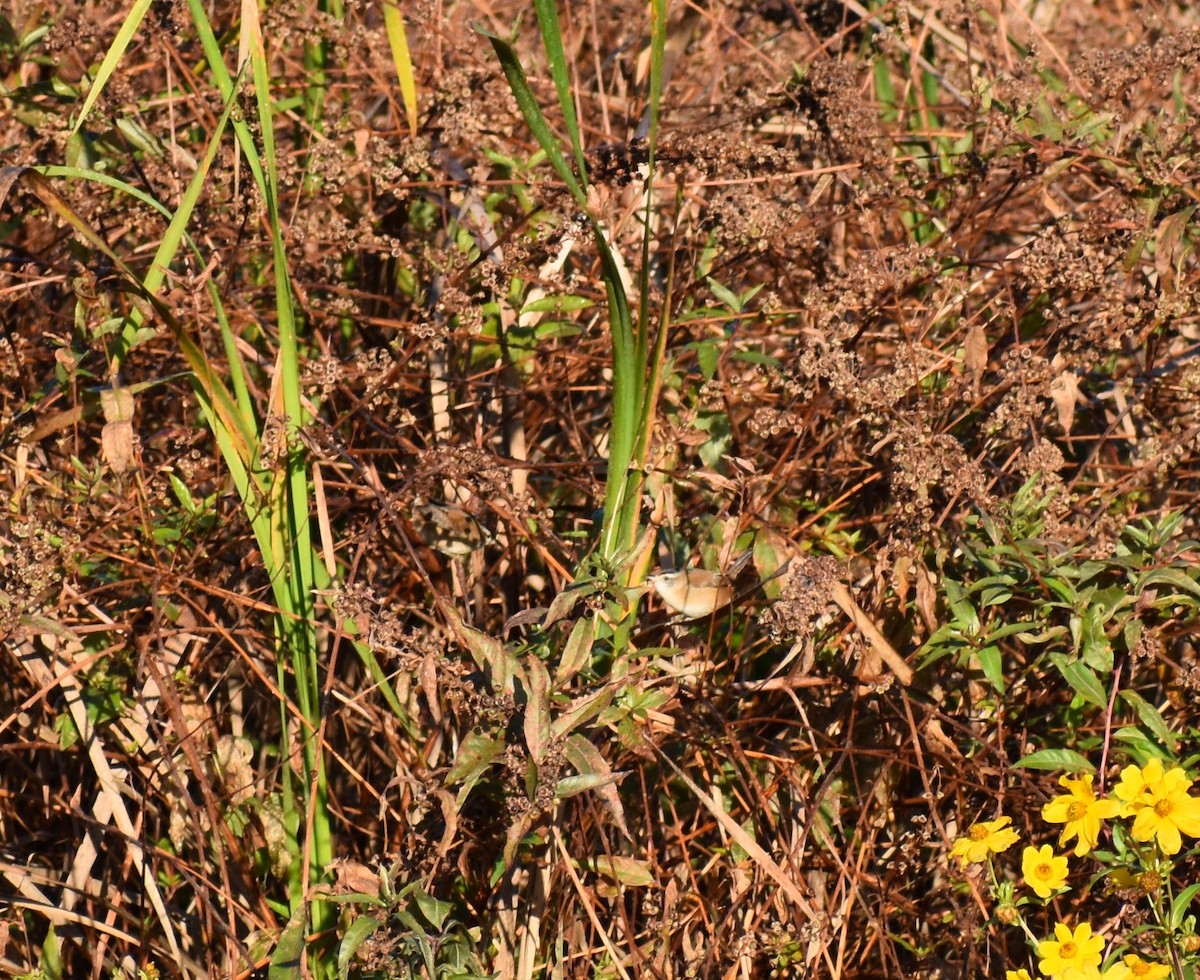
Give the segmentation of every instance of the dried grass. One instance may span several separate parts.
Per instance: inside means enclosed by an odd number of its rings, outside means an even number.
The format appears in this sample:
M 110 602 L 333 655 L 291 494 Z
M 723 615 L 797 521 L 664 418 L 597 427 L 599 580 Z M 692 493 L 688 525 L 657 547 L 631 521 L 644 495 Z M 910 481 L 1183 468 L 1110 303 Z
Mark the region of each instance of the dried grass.
M 1053 784 L 1012 764 L 1029 748 L 1058 743 L 1071 693 L 1031 672 L 1017 640 L 1004 644 L 1009 693 L 995 699 L 976 672 L 942 660 L 906 688 L 872 665 L 872 639 L 831 598 L 838 587 L 909 658 L 947 616 L 938 584 L 975 515 L 1004 516 L 1017 489 L 1034 474 L 1055 498 L 1043 531 L 1048 549 L 1104 555 L 1127 520 L 1193 509 L 1200 479 L 1195 256 L 1170 219 L 1195 199 L 1198 32 L 1191 4 L 1068 4 L 1027 17 L 1009 4 L 888 5 L 874 33 L 856 4 L 824 0 L 673 9 L 679 56 L 666 93 L 654 261 L 675 266 L 671 377 L 658 437 L 683 552 L 753 527 L 798 563 L 779 602 L 761 591 L 685 636 L 653 608 L 644 624 L 646 687 L 664 696 L 643 724 L 597 730 L 592 739 L 620 779 L 628 838 L 597 795 L 528 799 L 520 740 L 461 807 L 445 774 L 469 731 L 520 728 L 521 705 L 488 689 L 447 628 L 441 603 L 490 636 L 512 639 L 572 581 L 602 497 L 608 353 L 596 259 L 579 244 L 562 271 L 551 260 L 577 224 L 570 199 L 543 168 L 513 171 L 534 147 L 473 20 L 504 34 L 522 6 L 418 6 L 406 13 L 422 99 L 420 133 L 406 132 L 377 9 L 357 7 L 340 23 L 296 2 L 267 8 L 280 99 L 305 84 L 296 54 L 306 40 L 332 45 L 324 134 L 280 118 L 289 256 L 309 343 L 306 384 L 321 413 L 304 438 L 320 469 L 324 543 L 345 565 L 324 638 L 325 745 L 342 875 L 369 891 L 378 868 L 449 902 L 478 935 L 481 960 L 504 976 L 553 958 L 559 975 L 896 977 L 1002 976 L 1021 944 L 992 921 L 979 881 L 958 882 L 945 861 L 949 840 L 999 803 L 1023 831 Z M 108 382 L 103 321 L 130 308 L 110 273 L 28 199 L 8 198 L 0 283 L 4 674 L 0 675 L 0 834 L 6 905 L 0 949 L 4 969 L 29 970 L 54 922 L 70 976 L 101 976 L 119 964 L 244 977 L 282 927 L 270 806 L 280 772 L 278 696 L 268 581 L 185 381 L 168 379 L 137 396 L 135 470 L 117 477 L 100 463 L 102 421 L 91 389 Z M 130 182 L 173 201 L 221 108 L 198 68 L 185 5 L 163 6 L 95 113 L 97 154 Z M 646 24 L 640 4 L 571 5 L 562 13 L 596 179 L 596 208 L 629 261 L 638 254 L 636 174 Z M 214 265 L 173 269 L 167 301 L 217 363 L 224 357 L 201 283 L 215 278 L 265 406 L 274 363 L 263 206 L 225 148 L 192 228 Z M 8 5 L 12 24 L 55 23 L 6 85 L 78 80 L 109 43 L 120 5 Z M 1164 618 L 1148 632 L 1123 681 L 1159 703 L 1175 732 L 1196 731 L 1194 621 Z M 579 335 L 533 342 L 526 358 L 482 335 L 493 303 L 508 329 L 519 324 L 507 293 L 513 280 L 598 304 L 570 317 Z M 58 189 L 136 266 L 162 235 L 162 220 L 99 186 L 62 180 Z M 39 118 L 9 112 L 0 128 L 6 164 L 62 163 L 71 105 L 43 91 Z M 333 622 L 350 621 L 386 663 L 407 718 L 396 717 Z M 171 377 L 187 368 L 166 332 L 125 361 L 124 383 Z M 544 842 L 529 866 L 495 874 L 509 826 L 526 815 Z M 640 860 L 650 882 L 620 889 L 594 868 L 609 855 Z M 715 255 L 707 275 L 736 294 L 763 289 L 735 316 L 696 272 L 706 247 Z M 167 150 L 138 153 L 112 122 L 133 120 Z M 369 955 L 396 964 L 400 937 L 381 929 Z M 900 105 L 879 104 L 871 58 L 888 74 Z M 940 164 L 933 151 L 971 133 L 975 145 Z M 1086 114 L 1110 113 L 1101 138 L 1077 129 Z M 933 83 L 902 56 L 919 51 L 942 79 Z M 469 536 L 468 558 L 445 553 L 447 533 Z M 1057 72 L 1065 89 L 1047 97 L 1038 66 Z M 189 518 L 171 482 L 206 504 Z M 429 504 L 462 509 L 453 533 Z M 65 711 L 84 737 L 61 745 Z M 977 79 L 1007 111 L 980 106 Z M 553 90 L 538 68 L 530 76 L 549 105 Z M 1163 116 L 1175 89 L 1188 114 Z M 542 64 L 526 31 L 526 64 Z

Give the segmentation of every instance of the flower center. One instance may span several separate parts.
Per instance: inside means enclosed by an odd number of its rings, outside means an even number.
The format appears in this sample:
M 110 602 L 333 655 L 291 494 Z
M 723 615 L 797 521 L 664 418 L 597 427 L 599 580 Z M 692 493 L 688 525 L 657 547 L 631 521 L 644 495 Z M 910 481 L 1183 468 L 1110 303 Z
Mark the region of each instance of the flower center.
M 1036 866 L 1035 873 L 1038 878 L 1045 879 L 1051 878 L 1053 873 L 1051 866 L 1045 863 L 1043 863 Z
M 1074 959 L 1078 954 L 1078 948 L 1075 942 L 1069 941 L 1061 945 L 1059 953 L 1061 959 L 1067 960 Z
M 981 825 L 976 825 L 970 828 L 969 833 L 970 840 L 978 842 L 988 839 L 989 834 L 988 830 Z
M 1170 800 L 1164 799 L 1154 803 L 1154 813 L 1160 818 L 1166 818 L 1171 812 L 1172 808 L 1172 804 Z
M 1139 961 L 1130 967 L 1131 973 L 1135 976 L 1145 976 L 1149 974 L 1152 964 L 1143 961 Z
M 1087 803 L 1080 801 L 1074 801 L 1069 805 L 1067 813 L 1069 823 L 1070 822 L 1080 821 L 1086 817 L 1088 809 Z

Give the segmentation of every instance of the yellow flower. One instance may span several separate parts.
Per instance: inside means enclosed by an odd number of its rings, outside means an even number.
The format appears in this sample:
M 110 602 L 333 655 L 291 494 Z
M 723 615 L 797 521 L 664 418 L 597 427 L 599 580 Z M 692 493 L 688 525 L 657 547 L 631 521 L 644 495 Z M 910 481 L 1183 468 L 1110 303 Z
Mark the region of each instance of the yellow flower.
M 1122 814 L 1135 817 L 1132 832 L 1135 839 L 1141 841 L 1155 839 L 1163 853 L 1169 855 L 1177 853 L 1182 847 L 1181 832 L 1191 837 L 1200 837 L 1200 799 L 1187 794 L 1192 782 L 1180 767 L 1174 767 L 1164 772 L 1161 762 L 1155 759 L 1140 769 L 1135 766 L 1126 767 L 1114 792 L 1123 802 Z
M 1153 759 L 1144 767 L 1140 768 L 1135 765 L 1128 766 L 1122 770 L 1118 783 L 1113 788 L 1114 795 L 1122 801 L 1121 817 L 1135 816 L 1151 799 L 1151 784 L 1161 781 L 1163 774 L 1161 760 Z
M 1043 845 L 1039 848 L 1028 846 L 1024 848 L 1022 859 L 1022 870 L 1026 883 L 1039 898 L 1046 899 L 1063 887 L 1068 873 L 1068 863 L 1065 856 L 1055 856 L 1051 845 Z
M 1042 973 L 1054 980 L 1098 980 L 1102 949 L 1104 945 L 1103 936 L 1092 936 L 1090 924 L 1082 922 L 1073 932 L 1067 924 L 1059 923 L 1055 925 L 1055 940 L 1044 940 L 1038 943 L 1037 954 L 1041 960 L 1039 967 Z
M 1027 970 L 1023 969 L 1006 971 L 1005 980 L 1032 980 Z
M 989 853 L 1002 853 L 1019 839 L 1018 834 L 1006 825 L 1012 822 L 1009 817 L 1003 816 L 993 821 L 977 823 L 965 834 L 956 839 L 951 850 L 951 858 L 958 858 L 964 869 L 968 864 L 981 862 L 987 859 Z
M 1101 820 L 1117 816 L 1121 809 L 1121 804 L 1114 800 L 1097 799 L 1092 789 L 1093 776 L 1088 774 L 1077 778 L 1065 775 L 1059 778 L 1059 784 L 1068 790 L 1067 794 L 1055 797 L 1042 808 L 1042 816 L 1047 822 L 1067 824 L 1060 837 L 1060 847 L 1072 838 L 1076 838 L 1075 856 L 1083 856 L 1095 847 L 1098 840 Z
M 1102 980 L 1163 980 L 1171 975 L 1171 967 L 1162 964 L 1145 961 L 1135 954 L 1127 954 L 1121 961 L 1110 966 L 1102 975 Z

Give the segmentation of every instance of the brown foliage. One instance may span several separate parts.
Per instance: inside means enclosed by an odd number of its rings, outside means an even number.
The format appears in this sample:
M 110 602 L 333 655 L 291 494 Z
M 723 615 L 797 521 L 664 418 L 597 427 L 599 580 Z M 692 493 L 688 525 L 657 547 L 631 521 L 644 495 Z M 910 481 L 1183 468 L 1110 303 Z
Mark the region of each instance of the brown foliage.
M 1049 554 L 1107 555 L 1126 521 L 1193 508 L 1200 471 L 1194 225 L 1198 32 L 1191 4 L 1067 4 L 1029 20 L 1010 4 L 898 4 L 864 21 L 858 4 L 815 0 L 672 7 L 678 58 L 665 95 L 652 250 L 651 322 L 668 324 L 671 362 L 656 435 L 676 561 L 716 552 L 750 530 L 796 560 L 786 580 L 763 585 L 708 622 L 684 629 L 650 606 L 635 670 L 659 700 L 638 723 L 596 727 L 591 738 L 620 779 L 627 837 L 597 793 L 556 801 L 546 789 L 572 771 L 557 744 L 540 762 L 541 792 L 528 793 L 529 758 L 517 737 L 461 808 L 445 776 L 468 732 L 521 730 L 521 704 L 489 688 L 447 626 L 446 605 L 491 638 L 519 640 L 582 565 L 602 500 L 610 354 L 598 262 L 572 201 L 545 166 L 525 167 L 536 148 L 474 20 L 503 35 L 525 5 L 419 5 L 405 10 L 421 96 L 419 133 L 407 131 L 377 6 L 356 5 L 339 21 L 299 0 L 267 8 L 290 273 L 303 317 L 305 395 L 318 412 L 300 439 L 320 478 L 342 582 L 325 611 L 325 748 L 342 871 L 376 866 L 455 905 L 457 919 L 481 930 L 480 961 L 504 974 L 535 918 L 540 963 L 564 937 L 564 975 L 592 976 L 616 949 L 629 976 L 995 977 L 1024 956 L 1015 933 L 992 923 L 979 880 L 958 881 L 944 859 L 953 836 L 1000 804 L 1024 833 L 1053 784 L 1012 766 L 1028 749 L 1062 745 L 1072 724 L 1099 741 L 1112 717 L 1069 715 L 1070 689 L 1047 683 L 1018 638 L 1004 642 L 1008 694 L 995 695 L 973 665 L 941 660 L 904 689 L 871 663 L 871 643 L 831 597 L 840 586 L 908 659 L 949 616 L 941 585 L 980 514 L 1005 524 L 1016 491 L 1031 478 L 1050 501 L 1039 536 Z M 112 322 L 136 302 L 107 267 L 30 198 L 12 194 L 0 216 L 0 542 L 0 620 L 6 669 L 0 681 L 0 824 L 10 909 L 0 941 L 5 967 L 28 968 L 55 921 L 72 976 L 102 975 L 120 961 L 173 969 L 133 852 L 153 868 L 191 971 L 242 974 L 283 926 L 272 795 L 278 790 L 280 717 L 268 581 L 169 332 L 136 346 L 111 378 Z M 174 208 L 220 112 L 183 3 L 157 7 L 89 120 L 86 151 L 112 174 Z M 211 263 L 180 262 L 163 298 L 217 365 L 228 358 L 205 283 L 214 280 L 265 420 L 275 368 L 271 257 L 262 202 L 229 144 L 221 148 L 190 231 Z M 631 267 L 641 256 L 645 5 L 564 5 L 562 15 L 594 181 L 592 205 Z M 16 30 L 53 24 L 29 54 L 3 53 L 5 164 L 62 164 L 74 105 L 49 84 L 76 85 L 112 42 L 124 5 L 17 5 Z M 1176 732 L 1196 726 L 1192 620 L 1148 617 L 1120 681 L 1163 709 Z M 55 187 L 141 272 L 164 229 L 163 216 L 102 184 L 58 178 Z M 59 745 L 74 696 L 87 703 L 102 751 L 131 789 L 132 834 L 111 824 L 86 744 Z M 139 382 L 130 472 L 112 471 L 97 387 Z M 518 305 L 532 287 L 596 304 L 558 317 L 579 332 L 539 337 L 524 329 Z M 317 130 L 303 120 L 304 44 L 327 44 L 329 81 Z M 390 711 L 337 623 L 352 622 L 386 667 L 408 717 Z M 510 828 L 523 819 L 540 838 L 516 870 L 494 875 Z M 651 883 L 618 888 L 591 863 L 616 855 L 640 861 Z M 555 98 L 530 26 L 518 42 L 543 106 Z M 728 826 L 744 829 L 816 913 L 811 919 Z M 264 423 L 267 464 L 294 450 L 279 417 Z M 399 939 L 382 929 L 370 955 L 395 964 Z M 221 3 L 215 23 L 233 32 L 239 5 Z M 550 262 L 571 236 L 579 240 L 562 270 Z M 675 776 L 675 765 L 710 799 L 708 807 Z M 760 287 L 738 311 L 721 299 Z

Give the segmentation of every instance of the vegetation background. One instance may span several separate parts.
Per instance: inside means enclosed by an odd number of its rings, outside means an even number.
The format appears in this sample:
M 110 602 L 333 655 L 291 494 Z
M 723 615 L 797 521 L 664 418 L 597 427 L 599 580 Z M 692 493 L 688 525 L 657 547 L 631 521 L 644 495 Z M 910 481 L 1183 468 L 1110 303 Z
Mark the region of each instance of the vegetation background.
M 1198 17 L 1192 2 L 763 0 L 657 3 L 451 3 L 5 2 L 0 20 L 0 658 L 0 969 L 25 976 L 623 976 L 996 977 L 1030 962 L 1024 938 L 997 918 L 988 881 L 947 861 L 951 843 L 974 822 L 1007 814 L 1025 841 L 1057 841 L 1036 817 L 1062 770 L 1100 774 L 1159 755 L 1189 768 L 1197 759 L 1200 422 L 1196 253 Z M 1025 912 L 1039 934 L 1080 915 L 1112 939 L 1151 921 L 1130 894 L 1077 874 L 1074 891 Z M 747 551 L 732 605 L 682 623 L 642 583 L 656 567 L 728 568 Z M 1200 880 L 1188 849 L 1166 870 L 1167 889 Z

